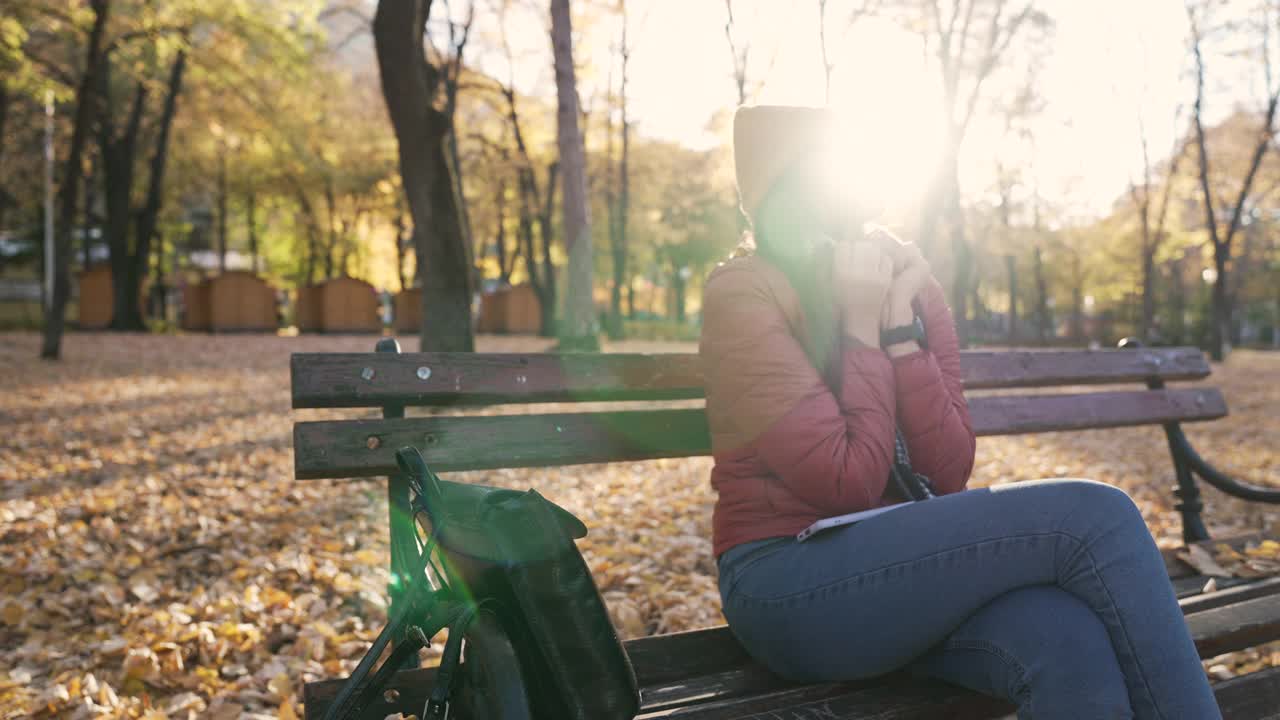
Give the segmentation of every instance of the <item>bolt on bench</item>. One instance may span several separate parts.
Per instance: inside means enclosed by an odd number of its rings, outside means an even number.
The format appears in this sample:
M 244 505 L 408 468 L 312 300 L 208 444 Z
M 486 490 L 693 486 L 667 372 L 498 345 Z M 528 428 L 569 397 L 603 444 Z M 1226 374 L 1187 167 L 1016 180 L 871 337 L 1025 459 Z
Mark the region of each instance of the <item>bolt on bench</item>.
M 374 354 L 294 354 L 291 363 L 293 408 L 382 408 L 383 419 L 298 422 L 294 427 L 296 479 L 388 477 L 393 606 L 416 538 L 408 514 L 408 480 L 398 474 L 393 452 L 404 445 L 418 446 L 432 469 L 440 472 L 629 461 L 709 455 L 709 438 L 703 410 L 665 408 L 545 414 L 405 416 L 405 407 L 462 408 L 504 404 L 687 400 L 703 397 L 699 359 L 693 354 L 615 354 L 581 355 L 450 353 L 400 353 L 395 339 L 381 339 Z M 1169 388 L 1165 382 L 1202 379 L 1211 373 L 1203 354 L 1194 347 L 1090 351 L 973 351 L 961 353 L 966 390 L 1129 384 L 1147 388 L 1073 391 L 1069 393 L 979 395 L 968 398 L 974 429 L 979 436 L 1162 425 L 1171 453 L 1185 541 L 1190 545 L 1212 544 L 1199 514 L 1202 508 L 1196 477 L 1228 493 L 1254 501 L 1280 503 L 1280 491 L 1244 484 L 1222 475 L 1195 452 L 1179 423 L 1212 420 L 1228 414 L 1221 391 L 1204 386 Z M 996 718 L 1010 713 L 1009 705 L 953 686 L 894 674 L 853 683 L 797 685 L 779 678 L 750 659 L 725 626 L 632 640 L 625 644 L 641 686 L 642 716 L 711 720 L 747 718 L 875 718 L 879 719 Z M 1280 578 L 1233 580 L 1218 577 L 1205 593 L 1209 578 L 1167 553 L 1169 573 L 1202 658 L 1280 639 Z M 1227 719 L 1280 718 L 1280 670 L 1279 666 L 1217 683 L 1214 688 Z M 432 686 L 434 669 L 404 669 L 393 678 L 390 692 L 364 715 L 369 718 L 420 711 Z M 307 719 L 320 718 L 341 684 L 340 679 L 308 684 L 303 692 Z M 1238 548 L 1248 539 L 1226 540 Z

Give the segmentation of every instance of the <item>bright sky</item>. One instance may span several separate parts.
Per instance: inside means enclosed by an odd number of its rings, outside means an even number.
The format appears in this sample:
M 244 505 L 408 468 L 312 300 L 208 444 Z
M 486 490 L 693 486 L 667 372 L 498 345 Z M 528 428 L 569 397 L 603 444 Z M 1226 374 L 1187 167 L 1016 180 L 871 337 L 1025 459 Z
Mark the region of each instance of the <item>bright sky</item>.
M 1153 161 L 1168 155 L 1177 129 L 1186 128 L 1186 114 L 1174 114 L 1190 101 L 1185 15 L 1181 3 L 1170 0 L 1040 0 L 1056 23 L 1037 88 L 1047 105 L 1032 124 L 1032 142 L 1009 143 L 998 118 L 977 117 L 961 152 L 962 182 L 971 196 L 990 187 L 997 156 L 1009 164 L 1033 167 L 1040 194 L 1072 215 L 1103 214 L 1141 171 L 1139 116 L 1145 122 Z M 728 141 L 727 127 L 716 131 L 711 121 L 737 104 L 730 53 L 725 37 L 725 6 L 722 0 L 628 0 L 631 29 L 630 113 L 638 133 L 701 148 Z M 855 118 L 890 160 L 880 171 L 894 191 L 906 195 L 919 192 L 936 146 L 936 79 L 922 55 L 918 38 L 886 20 L 863 20 L 845 38 L 827 36 L 838 64 L 832 80 L 832 106 Z M 735 0 L 735 12 L 753 48 L 748 72 L 760 85 L 756 103 L 823 105 L 823 79 L 817 35 L 817 0 Z M 529 10 L 529 17 L 512 15 L 511 37 L 519 58 L 516 83 L 527 92 L 553 93 L 545 19 Z M 589 67 L 580 80 L 584 100 L 592 95 L 591 83 L 605 83 L 617 38 L 614 29 L 600 19 L 575 52 Z M 477 59 L 482 68 L 505 77 L 506 66 L 483 54 Z M 1226 99 L 1208 111 L 1209 120 L 1230 110 Z M 844 1 L 830 0 L 828 18 L 837 18 Z M 993 93 L 1011 92 L 1011 87 L 991 86 Z
M 1103 211 L 1126 186 L 1130 169 L 1141 165 L 1136 142 L 1139 109 L 1144 113 L 1153 153 L 1161 156 L 1173 141 L 1173 116 L 1184 89 L 1185 17 L 1180 3 L 1167 0 L 1049 0 L 1043 4 L 1058 24 L 1038 88 L 1048 105 L 1035 123 L 1034 163 L 1043 194 L 1090 211 Z M 632 101 L 642 132 L 697 145 L 720 141 L 706 132 L 707 121 L 718 109 L 735 104 L 731 58 L 724 35 L 725 5 L 715 0 L 630 0 L 632 15 L 642 27 L 635 42 Z M 876 123 L 910 175 L 921 175 L 936 144 L 931 119 L 936 112 L 936 78 L 924 64 L 918 38 L 885 21 L 862 21 L 836 49 L 837 66 L 832 81 L 832 106 L 859 113 L 869 110 L 888 121 Z M 823 86 L 815 1 L 758 3 L 765 9 L 752 31 L 756 68 L 767 67 L 770 42 L 777 43 L 776 56 L 757 97 L 759 102 L 822 105 Z M 966 140 L 961 161 L 967 190 L 973 192 L 988 184 L 1003 130 L 1000 121 L 978 122 Z M 916 178 L 897 178 L 893 184 L 908 192 Z M 834 20 L 839 2 L 830 2 L 827 16 Z M 750 20 L 752 14 L 740 11 L 741 20 Z M 687 48 L 689 52 L 669 52 L 670 48 Z

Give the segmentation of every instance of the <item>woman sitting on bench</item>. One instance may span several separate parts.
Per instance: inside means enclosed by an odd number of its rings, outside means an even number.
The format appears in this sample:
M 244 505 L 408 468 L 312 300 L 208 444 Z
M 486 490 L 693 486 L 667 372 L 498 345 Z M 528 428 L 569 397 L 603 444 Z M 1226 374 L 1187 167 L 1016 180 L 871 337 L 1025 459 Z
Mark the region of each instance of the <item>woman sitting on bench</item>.
M 941 289 L 918 250 L 877 229 L 864 237 L 861 223 L 871 214 L 835 196 L 824 171 L 832 120 L 827 111 L 792 107 L 748 107 L 735 116 L 734 152 L 741 203 L 752 220 L 754 251 L 718 266 L 705 285 L 701 348 L 714 461 L 711 480 L 718 493 L 713 525 L 723 611 L 735 635 L 756 659 L 783 676 L 804 681 L 842 681 L 878 675 L 901 667 L 1011 700 L 1024 718 L 1204 720 L 1221 717 L 1155 544 L 1136 506 L 1121 489 L 1086 480 L 1042 480 L 965 491 L 974 460 L 974 437 L 962 389 L 956 331 Z M 822 518 L 892 506 L 890 511 L 796 537 Z M 849 174 L 876 170 L 851 166 Z

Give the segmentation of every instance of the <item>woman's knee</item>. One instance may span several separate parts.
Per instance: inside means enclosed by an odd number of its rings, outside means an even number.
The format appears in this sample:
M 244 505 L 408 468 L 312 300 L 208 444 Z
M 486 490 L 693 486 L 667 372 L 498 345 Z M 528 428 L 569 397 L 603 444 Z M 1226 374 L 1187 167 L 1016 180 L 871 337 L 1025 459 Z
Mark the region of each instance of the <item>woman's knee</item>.
M 1129 495 L 1124 490 L 1109 484 L 1087 479 L 1056 479 L 1045 482 L 1045 489 L 1054 496 L 1045 500 L 1059 509 L 1064 525 L 1083 525 L 1087 527 L 1106 526 L 1118 524 L 1136 528 L 1145 526 L 1140 510 Z

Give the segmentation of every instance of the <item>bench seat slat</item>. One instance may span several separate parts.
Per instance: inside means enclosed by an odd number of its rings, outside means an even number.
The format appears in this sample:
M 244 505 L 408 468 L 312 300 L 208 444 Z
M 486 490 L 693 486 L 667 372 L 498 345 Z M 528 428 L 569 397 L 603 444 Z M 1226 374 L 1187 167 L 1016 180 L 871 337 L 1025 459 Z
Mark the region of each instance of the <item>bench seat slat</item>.
M 1280 720 L 1280 666 L 1275 666 L 1214 684 L 1215 695 L 1225 720 Z
M 995 717 L 1008 712 L 1005 705 L 946 685 L 906 679 L 897 674 L 855 683 L 795 686 L 754 663 L 725 626 L 631 640 L 625 644 L 642 688 L 644 717 L 670 716 L 706 719 L 754 717 L 753 711 L 776 710 L 785 714 L 764 717 L 808 718 L 804 709 L 827 701 L 835 714 L 820 717 L 862 717 L 872 707 L 888 714 L 871 717 L 914 718 L 936 717 L 939 709 L 960 713 L 947 717 Z M 1245 587 L 1205 594 L 1202 601 L 1183 600 L 1188 626 L 1202 658 L 1280 638 L 1280 621 L 1273 621 L 1280 613 L 1280 585 L 1267 578 Z M 390 685 L 400 691 L 400 705 L 380 704 L 368 716 L 380 718 L 406 707 L 419 707 L 434 679 L 434 668 L 400 672 Z M 319 718 L 325 703 L 335 695 L 341 680 L 330 680 L 305 685 L 307 718 Z M 1242 685 L 1244 677 L 1222 683 L 1224 707 L 1252 707 Z M 1280 697 L 1280 676 L 1253 674 L 1248 687 Z M 1242 603 L 1239 590 L 1256 593 Z M 1226 717 L 1266 717 L 1261 715 L 1230 714 Z M 1263 672 L 1280 672 L 1280 667 Z
M 1251 647 L 1280 637 L 1280 595 L 1271 594 L 1196 612 L 1187 617 L 1200 657 L 1210 657 Z
M 710 443 L 703 410 L 698 409 L 651 410 L 533 415 L 455 416 L 303 422 L 294 425 L 295 475 L 300 479 L 379 476 L 395 472 L 394 450 L 409 444 L 419 448 L 435 471 L 448 471 L 547 466 L 709 455 Z M 1175 421 L 1209 420 L 1227 414 L 1223 395 L 1214 388 L 1186 388 L 1151 391 L 1120 391 L 1064 395 L 975 397 L 968 400 L 976 434 L 993 435 L 1130 426 Z
M 869 682 L 799 686 L 757 696 L 742 696 L 685 708 L 667 713 L 641 715 L 644 720 L 658 717 L 688 720 L 809 720 L 816 718 L 827 720 L 860 720 L 866 718 L 881 720 L 932 720 L 943 717 L 958 720 L 995 720 L 1006 716 L 1014 710 L 1012 704 L 939 681 L 906 677 L 906 673 L 897 673 Z
M 702 371 L 696 354 L 560 354 L 424 353 L 386 354 L 360 353 L 301 353 L 291 356 L 293 408 L 375 407 L 386 405 L 442 406 L 571 401 L 665 400 L 703 397 Z M 967 351 L 960 354 L 965 386 L 971 389 L 1013 388 L 1079 384 L 1140 382 L 1152 377 L 1169 381 L 1207 378 L 1211 368 L 1198 348 L 1154 348 L 1137 350 Z
M 739 696 L 678 709 L 656 708 L 640 716 L 641 720 L 652 720 L 659 717 L 701 720 L 760 718 L 770 720 L 801 720 L 875 717 L 880 720 L 931 720 L 942 717 L 970 720 L 993 720 L 1010 714 L 1009 705 L 958 688 L 931 681 L 902 679 L 878 677 L 879 686 L 862 683 L 816 685 L 777 691 L 767 687 L 756 697 Z M 1280 720 L 1280 667 L 1272 667 L 1213 684 L 1213 689 L 1225 720 Z M 407 715 L 421 710 L 434 679 L 433 670 L 402 671 L 391 682 L 400 694 L 395 703 L 388 703 L 379 698 L 364 716 L 370 720 L 380 720 L 399 711 Z M 305 692 L 307 720 L 319 720 L 339 681 L 307 684 Z M 882 709 L 879 714 L 870 715 L 867 710 Z M 482 720 L 460 716 L 458 720 Z
M 1022 395 L 982 396 L 968 399 L 974 430 L 978 436 L 1008 435 L 1041 432 L 1113 428 L 1167 422 L 1199 421 L 1220 418 L 1227 414 L 1225 399 L 1217 388 L 1188 388 L 1154 391 L 1116 391 L 1075 394 L 1026 396 Z
M 899 676 L 874 687 L 864 688 L 856 684 L 811 686 L 758 697 L 743 697 L 686 708 L 677 712 L 642 715 L 642 720 L 651 720 L 658 717 L 685 720 L 861 720 L 868 718 L 879 720 L 933 720 L 944 717 L 954 720 L 996 720 L 1009 716 L 1013 710 L 1011 705 L 937 681 L 904 678 Z M 1280 720 L 1280 667 L 1273 667 L 1213 684 L 1213 690 L 1224 720 Z

